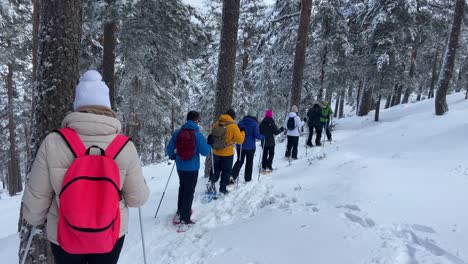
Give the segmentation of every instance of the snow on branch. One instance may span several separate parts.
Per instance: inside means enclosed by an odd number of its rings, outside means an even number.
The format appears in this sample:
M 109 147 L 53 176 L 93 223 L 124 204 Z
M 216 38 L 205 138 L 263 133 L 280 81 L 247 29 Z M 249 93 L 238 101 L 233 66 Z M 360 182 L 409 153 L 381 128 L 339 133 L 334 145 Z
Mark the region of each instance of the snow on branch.
M 276 23 L 281 21 L 287 19 L 297 16 L 301 15 L 300 14 L 300 12 L 295 12 L 297 13 L 293 13 L 291 14 L 285 15 L 277 19 L 272 21 L 272 23 Z

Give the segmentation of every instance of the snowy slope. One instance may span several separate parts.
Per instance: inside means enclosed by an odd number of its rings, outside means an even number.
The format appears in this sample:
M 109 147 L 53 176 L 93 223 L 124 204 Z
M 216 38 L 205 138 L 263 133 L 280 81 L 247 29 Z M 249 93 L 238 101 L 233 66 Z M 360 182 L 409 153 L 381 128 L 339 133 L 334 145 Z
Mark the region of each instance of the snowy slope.
M 305 138 L 300 139 L 299 159 L 290 165 L 283 159 L 284 143 L 277 144 L 274 166 L 277 171 L 258 180 L 254 173 L 254 181 L 248 184 L 242 183 L 228 195 L 208 204 L 201 204 L 201 198 L 206 180 L 201 173 L 193 206 L 196 225 L 188 233 L 179 234 L 170 222 L 175 211 L 178 181 L 176 173 L 172 176 L 157 219 L 153 217 L 172 165 L 160 164 L 143 168 L 152 192 L 150 200 L 142 209 L 144 230 L 148 263 L 207 263 L 244 264 L 277 263 L 364 264 L 468 263 L 468 175 L 467 144 L 466 135 L 468 131 L 468 102 L 461 93 L 448 96 L 450 112 L 441 117 L 434 115 L 434 100 L 428 100 L 418 103 L 397 106 L 381 112 L 381 122 L 373 122 L 373 112 L 367 117 L 353 117 L 339 120 L 333 143 L 305 150 Z M 16 250 L 17 244 L 16 223 L 19 207 L 18 197 L 8 198 L 4 196 L 0 203 L 2 214 L 0 229 L 0 259 L 17 264 Z M 119 263 L 143 263 L 137 210 L 132 208 L 129 231 Z M 259 161 L 256 155 L 254 166 Z

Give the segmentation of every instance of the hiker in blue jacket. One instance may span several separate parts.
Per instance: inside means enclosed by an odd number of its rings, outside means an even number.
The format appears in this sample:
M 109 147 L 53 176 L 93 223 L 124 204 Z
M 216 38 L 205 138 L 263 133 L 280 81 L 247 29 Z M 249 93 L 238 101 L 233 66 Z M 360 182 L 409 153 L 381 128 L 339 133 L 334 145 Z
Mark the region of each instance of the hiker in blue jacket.
M 176 224 L 179 222 L 186 225 L 192 225 L 194 222 L 190 220 L 192 201 L 193 203 L 194 192 L 197 182 L 200 165 L 200 154 L 205 156 L 211 152 L 211 148 L 206 141 L 204 137 L 199 131 L 198 125 L 200 118 L 200 114 L 195 111 L 190 111 L 187 115 L 187 122 L 179 129 L 174 132 L 169 143 L 166 148 L 169 158 L 176 161 L 176 166 L 180 181 L 178 197 L 177 212 L 173 222 Z
M 256 144 L 255 143 L 256 139 L 260 140 L 264 140 L 264 136 L 260 134 L 258 122 L 256 118 L 256 113 L 253 109 L 249 109 L 248 113 L 238 125 L 241 131 L 245 131 L 245 139 L 242 145 L 236 145 L 237 155 L 237 160 L 233 168 L 232 183 L 236 182 L 239 175 L 240 170 L 245 160 L 246 160 L 246 165 L 244 174 L 244 178 L 247 183 L 252 180 L 253 161 L 256 148 Z

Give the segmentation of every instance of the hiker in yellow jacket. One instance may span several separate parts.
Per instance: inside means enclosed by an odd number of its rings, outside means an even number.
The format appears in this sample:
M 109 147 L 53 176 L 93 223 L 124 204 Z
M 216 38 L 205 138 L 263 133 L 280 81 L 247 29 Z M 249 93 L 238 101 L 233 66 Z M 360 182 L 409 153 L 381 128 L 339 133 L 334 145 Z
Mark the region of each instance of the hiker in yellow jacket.
M 217 122 L 214 123 L 208 142 L 213 146 L 213 159 L 214 173 L 210 177 L 210 182 L 208 185 L 208 189 L 216 190 L 215 183 L 221 178 L 219 191 L 224 194 L 228 193 L 226 187 L 229 183 L 229 180 L 232 174 L 232 169 L 235 144 L 242 144 L 245 137 L 245 132 L 240 130 L 238 126 L 234 122 L 236 115 L 235 111 L 232 108 L 225 112 L 227 113 L 220 116 Z

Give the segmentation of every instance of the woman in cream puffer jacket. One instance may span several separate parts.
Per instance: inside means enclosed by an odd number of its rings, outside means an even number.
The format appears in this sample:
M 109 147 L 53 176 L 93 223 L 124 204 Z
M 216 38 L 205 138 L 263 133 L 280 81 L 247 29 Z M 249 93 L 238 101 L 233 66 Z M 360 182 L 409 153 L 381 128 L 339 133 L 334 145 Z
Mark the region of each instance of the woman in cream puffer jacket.
M 30 172 L 29 180 L 26 184 L 23 199 L 23 217 L 30 225 L 39 225 L 47 222 L 47 238 L 57 246 L 58 202 L 64 176 L 68 168 L 75 158 L 72 152 L 59 133 L 50 133 L 41 144 Z M 67 115 L 62 122 L 62 126 L 75 130 L 87 148 L 95 144 L 104 150 L 121 131 L 121 123 L 115 116 L 115 114 L 106 103 L 99 106 L 88 106 L 80 107 L 75 97 L 75 111 Z M 128 207 L 140 207 L 148 200 L 149 190 L 142 173 L 137 152 L 134 145 L 130 140 L 115 159 L 120 171 L 121 190 L 123 198 L 120 202 L 121 216 L 120 237 L 124 236 L 128 229 Z

